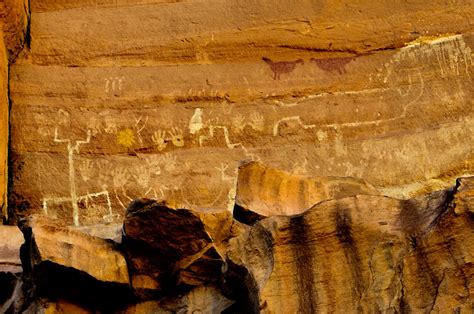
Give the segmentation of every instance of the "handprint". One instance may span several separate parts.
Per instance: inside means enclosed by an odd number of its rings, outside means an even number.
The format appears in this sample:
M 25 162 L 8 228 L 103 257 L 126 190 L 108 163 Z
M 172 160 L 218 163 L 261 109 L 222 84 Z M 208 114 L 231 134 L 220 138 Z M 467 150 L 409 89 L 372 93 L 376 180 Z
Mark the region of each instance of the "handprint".
M 232 130 L 236 133 L 241 133 L 245 127 L 244 118 L 241 114 L 238 114 L 232 118 Z
M 155 131 L 151 137 L 153 142 L 159 151 L 161 151 L 165 149 L 167 145 L 166 141 L 165 140 L 165 131 L 159 130 L 157 131 Z
M 147 188 L 149 187 L 150 177 L 149 169 L 144 165 L 140 165 L 135 169 L 135 173 L 133 176 L 139 185 L 143 188 Z
M 131 175 L 129 174 L 127 169 L 123 168 L 114 168 L 112 172 L 113 181 L 113 185 L 115 188 L 119 188 L 124 186 L 128 181 Z
M 164 164 L 164 168 L 167 172 L 171 172 L 175 170 L 177 167 L 177 163 L 176 156 L 174 156 L 169 153 L 166 153 L 162 158 L 162 163 Z
M 107 117 L 106 115 L 104 123 L 105 124 L 104 131 L 109 134 L 115 134 L 117 131 L 117 125 L 115 121 L 110 117 Z
M 93 136 L 95 136 L 101 132 L 102 125 L 101 121 L 99 121 L 96 117 L 92 117 L 88 122 L 88 129 L 90 129 L 92 133 Z
M 85 160 L 80 164 L 78 168 L 79 168 L 80 174 L 82 178 L 85 182 L 89 181 L 92 177 L 93 173 L 93 169 L 94 170 L 92 166 L 91 160 Z
M 176 127 L 173 127 L 171 131 L 169 131 L 170 137 L 171 135 L 171 140 L 174 145 L 178 147 L 180 147 L 184 146 L 184 141 L 183 132 Z
M 147 164 L 148 170 L 150 172 L 155 175 L 160 175 L 161 173 L 161 171 L 160 160 L 159 160 L 157 155 L 151 155 L 145 159 Z
M 260 114 L 256 112 L 254 112 L 250 117 L 251 121 L 249 124 L 254 130 L 262 132 L 263 130 L 264 132 L 264 117 Z

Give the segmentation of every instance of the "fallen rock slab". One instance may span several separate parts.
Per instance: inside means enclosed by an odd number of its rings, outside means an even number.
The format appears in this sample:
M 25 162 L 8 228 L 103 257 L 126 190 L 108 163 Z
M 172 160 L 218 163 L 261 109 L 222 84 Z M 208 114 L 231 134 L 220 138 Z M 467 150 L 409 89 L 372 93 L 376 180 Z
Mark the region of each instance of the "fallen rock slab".
M 204 213 L 186 209 L 175 209 L 168 206 L 164 203 L 151 200 L 144 199 L 134 201 L 128 209 L 124 222 L 124 245 L 130 269 L 130 274 L 134 290 L 143 298 L 147 298 L 178 286 L 195 286 L 220 280 L 221 269 L 224 259 L 222 244 L 229 235 L 232 218 L 230 213 Z
M 57 298 L 73 301 L 87 308 L 98 309 L 106 308 L 113 309 L 129 302 L 131 297 L 127 264 L 123 255 L 117 248 L 113 242 L 91 236 L 68 227 L 61 227 L 45 217 L 33 216 L 22 225 L 22 230 L 26 240 L 22 248 L 23 268 L 32 281 L 37 296 L 56 299 Z
M 161 313 L 165 314 L 179 313 L 221 313 L 234 303 L 224 296 L 223 296 L 219 289 L 213 286 L 201 286 L 195 288 L 188 292 L 178 297 L 172 297 L 159 301 L 148 301 L 132 305 L 125 310 L 122 314 Z
M 22 232 L 15 226 L 0 226 L 0 313 L 15 312 L 19 310 L 23 301 L 22 286 L 22 269 L 20 255 L 20 248 L 24 241 Z
M 23 235 L 21 231 L 15 226 L 8 226 L 0 225 L 0 272 L 21 273 L 22 271 L 20 256 L 20 248 L 24 241 Z

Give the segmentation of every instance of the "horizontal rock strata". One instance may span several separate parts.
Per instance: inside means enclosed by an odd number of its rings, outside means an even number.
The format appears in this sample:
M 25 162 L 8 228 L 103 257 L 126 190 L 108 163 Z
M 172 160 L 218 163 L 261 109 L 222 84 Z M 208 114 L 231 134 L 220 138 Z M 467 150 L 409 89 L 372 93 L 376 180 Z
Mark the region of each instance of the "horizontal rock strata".
M 173 201 L 183 207 L 197 209 L 232 209 L 238 165 L 247 161 L 259 161 L 282 170 L 315 177 L 355 177 L 365 180 L 386 196 L 405 198 L 452 186 L 456 177 L 473 173 L 472 44 L 474 39 L 469 17 L 474 9 L 470 1 L 458 1 L 454 4 L 417 1 L 405 5 L 374 1 L 311 2 L 294 5 L 282 0 L 273 4 L 225 2 L 197 3 L 186 1 L 31 1 L 31 45 L 11 68 L 12 175 L 11 212 L 20 215 L 24 213 L 44 213 L 68 225 L 84 226 L 120 222 L 130 201 L 142 197 Z
M 0 205 L 2 222 L 21 227 L 0 226 L 0 313 L 342 313 L 472 313 L 474 309 L 474 122 L 473 85 L 474 7 L 471 1 L 311 1 L 257 1 L 89 0 L 6 0 L 0 3 Z

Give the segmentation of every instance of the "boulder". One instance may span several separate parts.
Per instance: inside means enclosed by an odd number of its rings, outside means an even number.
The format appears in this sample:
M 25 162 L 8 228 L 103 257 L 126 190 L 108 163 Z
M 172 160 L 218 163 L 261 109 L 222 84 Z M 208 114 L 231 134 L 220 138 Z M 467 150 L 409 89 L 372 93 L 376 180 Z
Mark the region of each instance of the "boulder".
M 215 283 L 220 280 L 221 270 L 225 257 L 222 246 L 229 236 L 232 218 L 229 212 L 215 213 L 206 213 L 180 208 L 176 209 L 169 207 L 166 203 L 143 199 L 134 201 L 128 209 L 124 222 L 124 242 L 127 259 L 129 263 L 130 273 L 133 288 L 143 298 L 150 298 L 146 294 L 162 294 L 168 290 L 181 286 L 196 286 L 209 283 Z
M 469 202 L 472 191 L 471 179 L 461 179 L 458 187 L 407 200 L 401 200 L 375 195 L 362 195 L 320 202 L 302 214 L 291 216 L 273 216 L 256 222 L 251 228 L 263 229 L 270 235 L 267 243 L 271 243 L 266 255 L 273 255 L 272 262 L 253 268 L 267 271 L 257 285 L 259 310 L 265 313 L 296 312 L 300 313 L 357 311 L 362 312 L 425 312 L 468 311 L 473 308 L 474 289 L 471 282 L 474 278 L 473 255 L 474 250 L 473 217 L 468 210 L 457 208 Z M 251 249 L 253 257 L 258 256 L 258 242 L 248 237 L 239 247 Z M 250 270 L 260 263 L 248 262 L 240 263 Z
M 36 297 L 44 297 L 50 299 L 64 299 L 91 309 L 118 308 L 131 300 L 128 270 L 124 255 L 118 249 L 114 242 L 91 236 L 74 229 L 60 226 L 53 221 L 41 216 L 31 216 L 21 227 L 26 240 L 22 248 L 22 258 L 25 275 L 28 276 Z
M 170 297 L 160 301 L 148 301 L 132 305 L 125 310 L 123 314 L 159 313 L 167 314 L 176 313 L 182 314 L 189 313 L 221 313 L 234 303 L 221 294 L 220 290 L 212 286 L 199 286 L 186 293 L 176 297 Z
M 22 279 L 22 269 L 20 255 L 20 248 L 24 241 L 21 231 L 16 226 L 4 226 L 0 225 L 0 313 L 14 313 L 19 312 L 23 303 L 24 299 L 22 288 L 23 284 Z

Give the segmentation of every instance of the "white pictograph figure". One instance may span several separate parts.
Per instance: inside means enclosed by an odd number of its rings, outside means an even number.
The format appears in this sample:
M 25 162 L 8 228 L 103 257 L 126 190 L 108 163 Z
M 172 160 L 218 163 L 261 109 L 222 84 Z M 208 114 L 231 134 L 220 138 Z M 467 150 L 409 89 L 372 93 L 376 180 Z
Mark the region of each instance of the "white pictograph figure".
M 74 156 L 74 152 L 79 153 L 79 149 L 81 145 L 89 143 L 91 138 L 91 132 L 89 129 L 87 132 L 87 136 L 86 140 L 80 140 L 76 141 L 74 145 L 72 144 L 70 139 L 58 139 L 58 130 L 59 129 L 55 128 L 54 137 L 54 142 L 61 143 L 67 143 L 68 156 L 69 170 L 69 178 L 71 198 L 71 203 L 73 210 L 73 218 L 75 226 L 79 226 L 79 215 L 78 202 L 76 188 L 75 179 Z
M 284 117 L 276 122 L 273 127 L 273 136 L 278 136 L 280 133 L 280 124 L 284 122 L 293 121 L 297 123 L 300 127 L 302 129 L 306 130 L 318 127 L 327 129 L 330 128 L 336 129 L 341 128 L 347 128 L 371 125 L 380 125 L 381 123 L 385 123 L 402 119 L 406 117 L 409 109 L 421 99 L 424 94 L 425 86 L 422 73 L 418 70 L 415 74 L 409 74 L 408 79 L 411 85 L 417 85 L 418 89 L 410 87 L 406 92 L 398 92 L 403 95 L 402 99 L 406 99 L 408 100 L 402 107 L 401 113 L 394 117 L 390 118 L 384 118 L 372 120 L 329 124 L 318 125 L 314 124 L 304 124 L 300 116 L 296 116 Z M 414 77 L 417 77 L 417 83 L 414 82 Z
M 203 111 L 201 108 L 197 108 L 194 113 L 190 120 L 189 125 L 189 129 L 191 136 L 197 133 L 201 133 L 198 138 L 199 144 L 202 147 L 205 141 L 215 137 L 216 131 L 221 130 L 222 131 L 227 148 L 233 149 L 243 145 L 240 143 L 232 143 L 230 139 L 229 129 L 224 125 L 219 124 L 218 117 L 216 120 L 216 124 L 212 124 L 212 120 L 207 121 L 207 123 L 203 123 L 202 120 Z M 207 129 L 207 134 L 203 135 L 204 129 Z
M 122 195 L 130 201 L 134 201 L 127 195 L 124 187 L 130 179 L 131 175 L 127 169 L 122 167 L 117 167 L 112 170 L 112 177 L 113 191 L 118 202 L 124 210 L 126 208 L 125 204 L 122 201 L 117 191 L 119 189 L 121 189 L 122 193 Z
M 227 199 L 227 208 L 231 213 L 233 210 L 235 205 L 235 201 L 237 185 L 237 169 L 238 168 L 234 169 L 234 176 L 230 176 L 226 174 L 227 169 L 228 171 L 229 165 L 225 165 L 224 163 L 221 163 L 220 167 L 215 167 L 215 169 L 219 171 L 221 175 L 221 178 L 222 182 L 226 182 L 231 184 L 231 187 L 228 192 Z
M 240 143 L 233 143 L 230 141 L 230 137 L 229 132 L 227 127 L 222 125 L 209 125 L 208 130 L 208 134 L 206 135 L 201 135 L 199 138 L 199 145 L 202 146 L 205 141 L 211 138 L 214 138 L 216 129 L 217 130 L 222 130 L 227 148 L 232 149 L 243 145 Z
M 202 113 L 203 113 L 201 108 L 196 108 L 194 113 L 190 120 L 189 124 L 188 128 L 189 127 L 190 134 L 194 134 L 201 130 L 204 126 L 202 120 Z
M 90 143 L 91 137 L 91 131 L 87 129 L 87 134 L 86 139 L 73 142 L 69 139 L 60 139 L 58 136 L 58 128 L 55 128 L 54 135 L 54 142 L 59 143 L 67 143 L 69 172 L 69 179 L 70 197 L 47 197 L 43 198 L 43 209 L 46 214 L 48 214 L 48 204 L 58 204 L 70 202 L 73 212 L 73 223 L 76 227 L 80 225 L 79 218 L 79 203 L 84 202 L 86 207 L 89 208 L 89 202 L 92 202 L 94 198 L 105 198 L 107 205 L 108 214 L 103 217 L 106 222 L 113 218 L 113 216 L 109 194 L 107 190 L 95 193 L 88 193 L 85 195 L 77 195 L 75 171 L 74 158 L 74 154 L 80 152 L 80 146 L 86 144 Z M 86 181 L 90 179 L 91 173 L 91 167 L 90 163 L 86 162 L 80 167 L 82 178 Z
M 143 140 L 141 134 L 141 133 L 146 126 L 149 118 L 148 115 L 143 121 L 141 116 L 137 119 L 135 119 L 135 128 L 140 144 L 143 144 Z
M 112 92 L 113 93 L 121 91 L 123 86 L 124 77 L 110 77 L 104 79 L 105 81 L 105 92 L 108 93 Z
M 289 121 L 295 121 L 300 125 L 302 129 L 311 129 L 317 127 L 317 125 L 311 124 L 304 124 L 301 119 L 300 116 L 293 116 L 291 117 L 286 117 L 281 119 L 274 124 L 273 131 L 273 136 L 277 136 L 279 133 L 279 128 L 281 123 Z
M 229 129 L 226 125 L 219 124 L 218 118 L 215 120 L 215 125 L 211 119 L 203 123 L 203 111 L 201 108 L 197 108 L 191 118 L 188 126 L 190 134 L 197 137 L 199 145 L 202 147 L 207 140 L 214 138 L 219 134 L 223 135 L 226 146 L 230 149 L 241 148 L 244 152 L 245 156 L 253 160 L 260 160 L 260 157 L 252 153 L 240 142 L 236 143 L 231 142 Z M 241 133 L 246 125 L 250 125 L 254 130 L 261 131 L 264 129 L 264 120 L 263 116 L 257 113 L 251 114 L 251 122 L 246 124 L 243 115 L 236 115 L 232 122 L 231 129 L 236 133 Z M 156 141 L 159 137 L 155 135 L 154 142 L 161 144 L 162 141 Z

